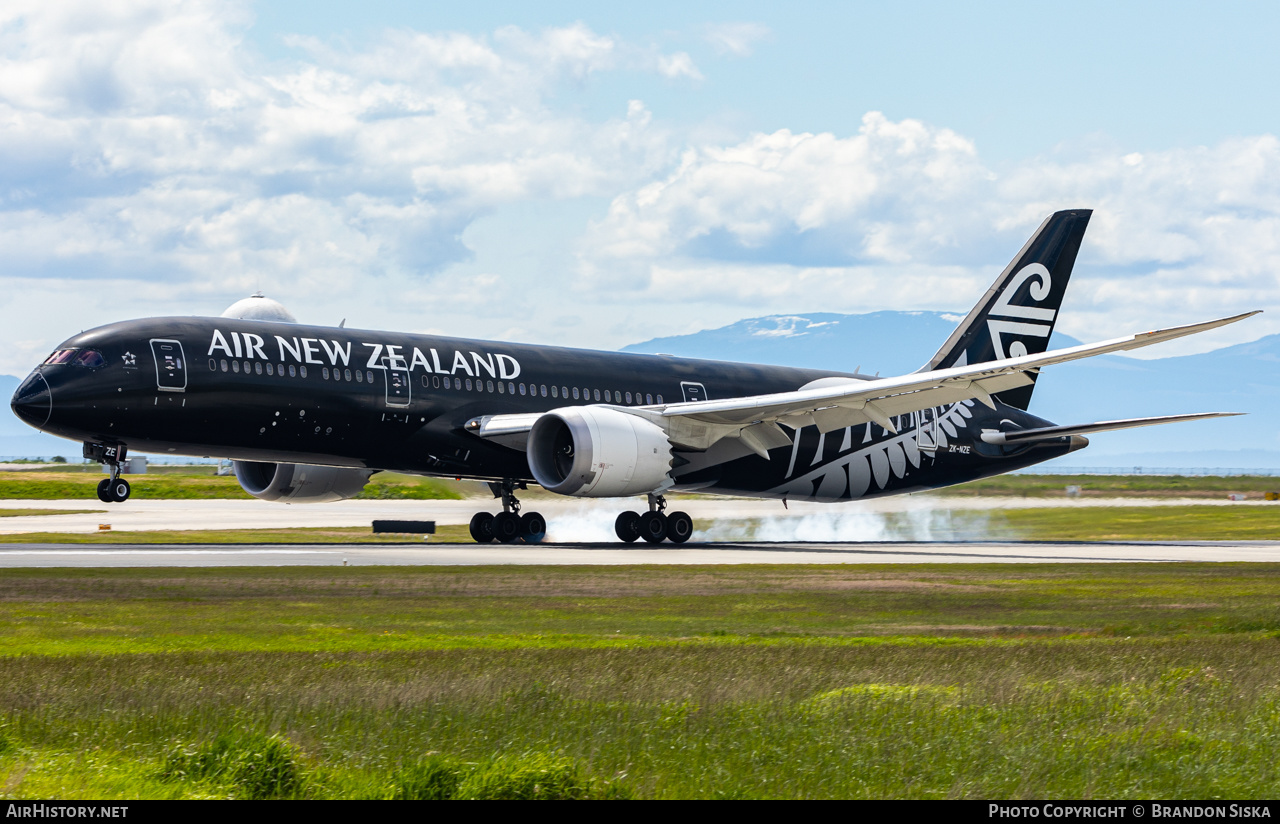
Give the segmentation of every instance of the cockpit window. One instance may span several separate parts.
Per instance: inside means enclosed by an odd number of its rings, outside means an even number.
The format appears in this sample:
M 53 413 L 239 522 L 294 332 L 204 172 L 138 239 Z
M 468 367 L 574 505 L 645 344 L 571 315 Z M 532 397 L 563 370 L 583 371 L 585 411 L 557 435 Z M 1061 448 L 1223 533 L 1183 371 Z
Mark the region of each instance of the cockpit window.
M 67 349 L 61 349 L 56 351 L 49 356 L 44 363 L 44 365 L 64 364 L 72 360 L 79 350 L 72 348 Z
M 89 368 L 99 368 L 105 364 L 105 360 L 101 353 L 96 350 L 81 350 L 72 363 L 78 366 Z
M 98 368 L 106 364 L 105 359 L 99 351 L 90 349 L 67 348 L 56 351 L 47 358 L 43 365 L 50 365 L 69 364 L 89 368 Z

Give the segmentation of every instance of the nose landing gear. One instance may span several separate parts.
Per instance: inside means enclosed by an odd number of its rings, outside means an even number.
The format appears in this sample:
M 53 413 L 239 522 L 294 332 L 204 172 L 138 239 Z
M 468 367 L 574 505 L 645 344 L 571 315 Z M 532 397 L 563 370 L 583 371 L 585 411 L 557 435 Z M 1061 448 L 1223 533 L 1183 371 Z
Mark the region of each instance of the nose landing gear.
M 103 503 L 125 502 L 131 494 L 131 486 L 128 481 L 121 478 L 122 465 L 128 449 L 125 445 L 112 445 L 94 444 L 85 442 L 83 446 L 83 456 L 89 460 L 95 460 L 110 468 L 110 477 L 101 481 L 97 487 L 97 496 Z
M 502 499 L 503 511 L 495 515 L 487 512 L 476 513 L 471 520 L 469 528 L 472 538 L 478 543 L 500 542 L 511 543 L 522 541 L 527 544 L 540 543 L 545 537 L 547 529 L 546 519 L 534 511 L 520 516 L 520 504 L 515 495 L 515 489 L 528 489 L 525 483 L 507 479 L 499 483 L 489 483 L 494 496 Z
M 666 539 L 681 545 L 691 537 L 693 529 L 692 519 L 688 514 L 681 511 L 665 514 L 666 503 L 664 496 L 649 494 L 649 511 L 642 514 L 630 511 L 621 512 L 615 521 L 615 533 L 622 542 L 633 543 L 640 537 L 649 543 L 659 543 Z

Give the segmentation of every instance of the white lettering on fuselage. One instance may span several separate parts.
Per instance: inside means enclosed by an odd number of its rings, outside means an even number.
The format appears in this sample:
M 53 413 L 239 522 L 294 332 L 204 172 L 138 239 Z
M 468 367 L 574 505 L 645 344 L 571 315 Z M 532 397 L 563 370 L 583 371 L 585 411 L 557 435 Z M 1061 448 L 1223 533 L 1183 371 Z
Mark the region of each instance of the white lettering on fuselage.
M 369 342 L 359 342 L 371 351 L 366 366 L 370 369 L 392 369 L 452 375 L 461 372 L 471 378 L 481 373 L 504 380 L 511 380 L 520 376 L 522 370 L 519 361 L 510 354 L 454 350 L 450 368 L 444 368 L 442 364 L 449 361 L 447 350 L 444 362 L 436 348 L 430 348 L 425 352 L 415 346 L 408 355 L 404 345 Z M 229 358 L 316 365 L 350 366 L 353 342 L 274 335 L 279 358 L 269 358 L 265 350 L 266 341 L 261 335 L 245 332 L 224 333 L 216 327 L 212 333 L 207 355 L 212 357 L 217 351 Z

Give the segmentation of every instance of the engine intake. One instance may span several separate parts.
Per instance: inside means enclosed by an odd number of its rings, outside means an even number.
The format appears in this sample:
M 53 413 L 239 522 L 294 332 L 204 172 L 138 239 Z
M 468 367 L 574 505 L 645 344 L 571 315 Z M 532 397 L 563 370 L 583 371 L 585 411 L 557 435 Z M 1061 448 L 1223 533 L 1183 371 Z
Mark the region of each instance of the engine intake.
M 237 479 L 244 490 L 254 497 L 267 501 L 291 503 L 326 503 L 352 498 L 359 494 L 368 482 L 373 470 L 356 469 L 297 464 L 286 464 L 234 461 L 234 469 Z
M 665 490 L 674 484 L 670 476 L 672 460 L 671 445 L 664 430 L 643 418 L 608 408 L 590 407 L 567 407 L 546 412 L 532 425 L 526 452 L 534 478 L 547 490 L 561 494 L 582 497 L 620 497 Z

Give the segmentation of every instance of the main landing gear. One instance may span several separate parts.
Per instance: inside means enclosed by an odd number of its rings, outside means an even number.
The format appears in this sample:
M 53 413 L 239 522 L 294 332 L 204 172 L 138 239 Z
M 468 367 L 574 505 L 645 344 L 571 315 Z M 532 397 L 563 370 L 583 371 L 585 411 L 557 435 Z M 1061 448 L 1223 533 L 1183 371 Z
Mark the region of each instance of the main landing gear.
M 642 537 L 648 543 L 659 543 L 666 539 L 678 544 L 686 542 L 692 534 L 693 524 L 691 517 L 682 511 L 665 514 L 666 504 L 664 497 L 660 495 L 648 494 L 649 510 L 643 514 L 630 511 L 621 512 L 615 521 L 615 533 L 621 541 L 631 543 Z
M 478 543 L 489 543 L 495 541 L 506 543 L 521 541 L 527 544 L 540 543 L 545 537 L 547 529 L 546 521 L 541 514 L 534 512 L 519 514 L 520 504 L 514 493 L 516 489 L 527 489 L 526 483 L 503 479 L 502 483 L 489 483 L 495 497 L 502 499 L 503 511 L 495 515 L 487 512 L 479 512 L 472 517 L 469 527 L 471 536 Z
M 110 477 L 101 481 L 97 487 L 97 495 L 100 501 L 107 503 L 127 501 L 131 493 L 131 486 L 128 481 L 121 478 L 122 464 L 128 448 L 123 445 L 109 445 L 84 443 L 83 454 L 86 459 L 99 461 L 110 469 Z

